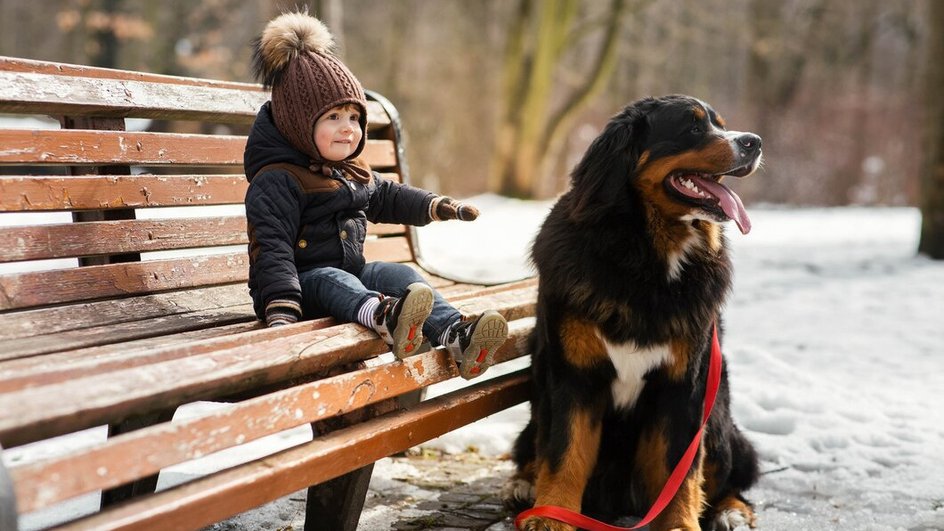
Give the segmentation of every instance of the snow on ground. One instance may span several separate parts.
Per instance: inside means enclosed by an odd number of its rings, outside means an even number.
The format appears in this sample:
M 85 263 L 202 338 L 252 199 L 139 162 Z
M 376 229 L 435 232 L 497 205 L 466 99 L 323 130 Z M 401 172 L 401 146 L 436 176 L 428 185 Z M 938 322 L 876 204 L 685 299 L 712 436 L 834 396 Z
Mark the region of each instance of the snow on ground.
M 736 273 L 734 290 L 727 304 L 725 348 L 733 392 L 733 415 L 760 451 L 764 476 L 748 496 L 757 506 L 762 530 L 917 530 L 944 529 L 944 410 L 941 399 L 944 386 L 944 264 L 915 256 L 921 215 L 909 208 L 782 209 L 757 207 L 750 209 L 754 229 L 747 237 L 729 229 Z M 432 267 L 496 281 L 518 278 L 530 271 L 523 252 L 551 203 L 518 201 L 492 196 L 481 196 L 471 199 L 484 213 L 475 223 L 447 222 L 420 229 L 422 249 Z M 474 447 L 482 456 L 505 454 L 529 414 L 526 406 L 518 406 L 423 445 L 456 453 Z M 396 489 L 411 488 L 396 479 L 408 473 L 409 465 L 387 459 L 377 464 L 372 482 L 372 499 L 360 523 L 364 531 L 387 529 L 397 515 L 382 502 Z M 239 460 L 240 454 L 225 452 L 196 464 L 183 464 L 162 474 L 163 487 Z M 251 512 L 226 529 L 272 528 L 273 521 L 291 522 L 293 517 L 269 509 Z M 310 436 L 303 429 L 271 438 L 261 452 L 297 443 Z M 454 381 L 435 386 L 433 395 L 455 389 Z M 23 522 L 33 526 L 56 515 L 37 515 Z M 32 459 L 13 450 L 4 453 L 5 459 Z M 491 369 L 490 376 L 511 368 L 502 366 Z M 409 496 L 430 496 L 421 488 Z M 511 529 L 506 522 L 492 529 Z M 77 504 L 94 505 L 94 498 Z

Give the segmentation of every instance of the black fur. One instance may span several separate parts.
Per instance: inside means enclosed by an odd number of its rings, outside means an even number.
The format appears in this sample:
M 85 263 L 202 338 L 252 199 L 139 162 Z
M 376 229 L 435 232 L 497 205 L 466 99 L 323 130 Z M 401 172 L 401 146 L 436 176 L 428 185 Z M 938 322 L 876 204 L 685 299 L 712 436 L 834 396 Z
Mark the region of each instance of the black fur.
M 634 457 L 641 435 L 659 429 L 668 446 L 666 467 L 671 470 L 690 442 L 700 422 L 712 332 L 731 285 L 731 266 L 723 235 L 718 250 L 698 245 L 688 250 L 684 264 L 677 276 L 668 275 L 665 230 L 687 223 L 700 232 L 713 221 L 661 219 L 647 203 L 653 200 L 637 181 L 644 164 L 705 149 L 718 136 L 693 125 L 692 107 L 703 108 L 715 130 L 721 127 L 715 112 L 703 102 L 684 96 L 643 99 L 628 106 L 610 121 L 572 173 L 572 187 L 554 206 L 536 238 L 531 255 L 539 273 L 537 320 L 532 340 L 534 389 L 531 420 L 516 442 L 513 455 L 522 477 L 534 462 L 545 462 L 553 469 L 560 467 L 573 436 L 568 418 L 576 408 L 601 412 L 603 427 L 598 460 L 582 499 L 584 513 L 606 517 L 645 513 L 653 501 L 636 480 L 640 465 Z M 647 372 L 644 389 L 630 409 L 615 409 L 610 387 L 618 374 L 608 358 L 589 367 L 579 367 L 565 359 L 560 331 L 563 322 L 574 318 L 590 323 L 612 344 L 632 342 L 642 349 L 679 341 L 691 345 L 682 378 L 674 377 L 662 366 Z M 756 452 L 731 420 L 726 370 L 703 444 L 716 486 L 701 524 L 711 526 L 712 505 L 726 495 L 738 497 L 758 479 Z M 506 503 L 519 505 L 522 500 L 506 499 Z

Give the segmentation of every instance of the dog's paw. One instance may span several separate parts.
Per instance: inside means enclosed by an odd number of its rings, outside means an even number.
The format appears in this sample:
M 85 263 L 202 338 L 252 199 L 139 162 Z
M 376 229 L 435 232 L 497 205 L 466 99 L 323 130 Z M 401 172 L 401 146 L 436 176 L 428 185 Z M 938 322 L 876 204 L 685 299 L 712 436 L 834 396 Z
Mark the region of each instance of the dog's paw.
M 522 531 L 576 531 L 575 527 L 555 520 L 536 517 L 531 517 L 524 521 L 521 528 Z
M 746 531 L 756 527 L 756 521 L 753 512 L 746 514 L 738 509 L 729 509 L 720 512 L 714 517 L 712 530 L 717 531 Z
M 506 481 L 503 486 L 501 492 L 501 498 L 504 506 L 511 511 L 519 511 L 529 508 L 534 505 L 535 496 L 534 484 L 523 478 L 517 476 L 513 476 Z
M 714 516 L 710 520 L 710 529 L 713 531 L 745 531 L 756 527 L 756 517 L 751 504 L 738 495 L 731 495 L 718 502 L 714 508 Z

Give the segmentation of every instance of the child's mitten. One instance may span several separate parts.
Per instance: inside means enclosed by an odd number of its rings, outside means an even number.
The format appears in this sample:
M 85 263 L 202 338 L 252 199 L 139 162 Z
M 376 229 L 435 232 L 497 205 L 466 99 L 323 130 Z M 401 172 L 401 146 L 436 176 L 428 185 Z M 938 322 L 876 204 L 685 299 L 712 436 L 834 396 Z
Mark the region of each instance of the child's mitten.
M 473 221 L 479 216 L 479 210 L 474 206 L 460 202 L 447 196 L 439 196 L 430 203 L 430 218 L 435 221 L 455 219 L 463 221 Z

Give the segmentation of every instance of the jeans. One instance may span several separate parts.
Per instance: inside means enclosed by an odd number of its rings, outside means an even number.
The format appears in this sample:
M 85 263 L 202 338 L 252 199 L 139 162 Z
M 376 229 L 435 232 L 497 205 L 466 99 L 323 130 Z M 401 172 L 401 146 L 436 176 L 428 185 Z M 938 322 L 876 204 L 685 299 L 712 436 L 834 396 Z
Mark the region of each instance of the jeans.
M 369 299 L 380 295 L 402 297 L 408 285 L 414 282 L 427 282 L 412 268 L 401 263 L 370 262 L 356 275 L 337 268 L 328 267 L 312 269 L 299 274 L 302 296 L 302 307 L 305 318 L 333 317 L 343 322 L 357 322 L 357 310 Z M 434 301 L 431 314 L 423 326 L 423 333 L 434 346 L 438 346 L 441 335 L 450 325 L 461 318 L 461 313 L 452 306 L 437 292 L 433 289 Z

